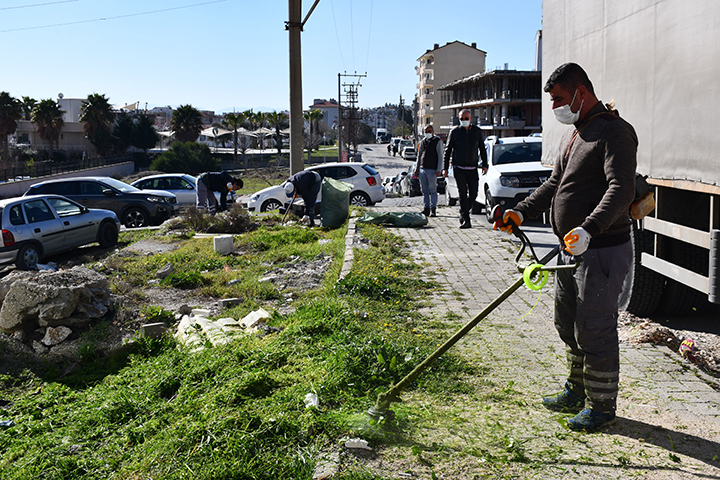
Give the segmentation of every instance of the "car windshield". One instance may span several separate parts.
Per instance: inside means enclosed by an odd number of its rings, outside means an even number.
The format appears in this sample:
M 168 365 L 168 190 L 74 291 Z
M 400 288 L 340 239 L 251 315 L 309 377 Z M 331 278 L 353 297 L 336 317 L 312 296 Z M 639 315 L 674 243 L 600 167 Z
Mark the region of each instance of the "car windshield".
M 130 185 L 112 178 L 104 178 L 100 181 L 104 184 L 112 187 L 124 193 L 132 193 L 139 192 L 140 190 Z
M 519 163 L 540 162 L 542 154 L 542 144 L 538 142 L 536 143 L 526 143 L 504 144 L 495 145 L 493 152 L 493 164 L 497 165 Z

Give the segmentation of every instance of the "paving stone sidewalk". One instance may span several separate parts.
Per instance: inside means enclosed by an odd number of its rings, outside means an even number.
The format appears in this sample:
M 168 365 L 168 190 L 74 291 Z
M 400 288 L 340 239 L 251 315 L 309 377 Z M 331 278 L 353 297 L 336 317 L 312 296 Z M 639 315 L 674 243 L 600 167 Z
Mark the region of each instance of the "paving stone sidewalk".
M 553 275 L 540 293 L 521 287 L 453 348 L 471 361 L 482 363 L 495 383 L 511 385 L 527 403 L 528 421 L 546 425 L 527 430 L 529 455 L 555 444 L 565 453 L 554 458 L 557 463 L 542 471 L 538 478 L 720 478 L 720 394 L 717 381 L 663 346 L 621 344 L 621 380 L 617 423 L 594 435 L 570 433 L 572 446 L 563 439 L 569 432 L 561 419 L 569 417 L 547 411 L 538 404 L 542 395 L 556 392 L 562 387 L 566 373 L 564 349 L 553 326 Z M 452 319 L 460 327 L 471 319 L 519 277 L 514 261 L 519 246 L 508 235 L 492 231 L 483 216 L 473 215 L 473 229 L 460 230 L 457 209 L 440 205 L 436 216 L 423 228 L 393 228 L 393 232 L 406 238 L 416 261 L 424 262 L 427 269 L 443 287 L 432 299 L 434 306 L 426 312 L 440 319 Z M 385 207 L 378 205 L 374 210 L 419 211 L 422 206 L 416 200 Z M 469 448 L 460 441 L 457 448 Z M 516 435 L 524 428 L 518 425 Z

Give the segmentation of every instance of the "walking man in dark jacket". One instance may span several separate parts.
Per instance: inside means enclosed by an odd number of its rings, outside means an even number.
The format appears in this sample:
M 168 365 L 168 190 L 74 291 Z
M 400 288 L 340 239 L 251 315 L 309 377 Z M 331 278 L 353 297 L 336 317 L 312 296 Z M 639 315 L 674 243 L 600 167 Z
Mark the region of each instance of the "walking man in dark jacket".
M 227 196 L 230 191 L 237 191 L 243 187 L 243 183 L 242 179 L 233 177 L 225 171 L 220 172 L 208 172 L 200 174 L 197 178 L 196 187 L 196 207 L 200 210 L 207 209 L 212 216 L 218 211 L 222 211 L 227 210 Z M 213 192 L 220 192 L 220 207 L 218 210 L 217 201 Z
M 415 172 L 419 179 L 424 202 L 424 208 L 422 213 L 426 216 L 435 217 L 438 197 L 437 190 L 437 179 L 438 171 L 443 154 L 443 143 L 441 139 L 434 135 L 434 130 L 431 124 L 425 127 L 425 137 L 419 144 Z
M 454 127 L 450 132 L 444 154 L 444 162 L 443 175 L 447 178 L 449 167 L 452 162 L 453 173 L 459 193 L 460 209 L 460 228 L 471 228 L 470 213 L 477 195 L 479 182 L 478 167 L 482 168 L 482 174 L 485 175 L 488 167 L 487 156 L 485 149 L 481 129 L 475 125 L 470 125 L 471 113 L 467 108 L 460 111 L 460 126 Z
M 566 348 L 569 371 L 564 390 L 555 396 L 542 398 L 542 402 L 548 409 L 580 412 L 567 422 L 570 429 L 592 431 L 615 421 L 619 378 L 618 311 L 618 298 L 624 279 L 632 264 L 629 207 L 635 197 L 635 176 L 638 139 L 632 126 L 600 102 L 585 71 L 578 64 L 568 63 L 556 68 L 543 89 L 551 95 L 553 111 L 558 122 L 575 126 L 563 135 L 552 176 L 530 196 L 503 215 L 503 225 L 494 226 L 511 232 L 510 219 L 518 226 L 526 218 L 533 218 L 550 209 L 553 230 L 565 247 L 558 257 L 558 264 L 580 263 L 576 270 L 556 271 L 555 326 Z

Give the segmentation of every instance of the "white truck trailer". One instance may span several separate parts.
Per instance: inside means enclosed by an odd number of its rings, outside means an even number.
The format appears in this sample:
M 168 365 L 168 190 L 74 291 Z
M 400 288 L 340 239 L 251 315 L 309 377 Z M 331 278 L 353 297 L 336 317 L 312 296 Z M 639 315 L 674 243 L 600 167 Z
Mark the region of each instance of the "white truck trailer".
M 542 69 L 544 81 L 556 67 L 566 62 L 577 62 L 587 71 L 598 97 L 606 103 L 613 100 L 621 116 L 633 125 L 639 138 L 637 171 L 647 177 L 656 198 L 656 210 L 633 226 L 634 265 L 621 296 L 621 308 L 640 316 L 653 314 L 682 315 L 709 301 L 720 304 L 718 270 L 720 247 L 720 65 L 720 2 L 712 0 L 543 0 Z M 543 163 L 553 163 L 558 154 L 559 140 L 566 127 L 552 120 L 551 104 L 549 100 L 543 102 Z

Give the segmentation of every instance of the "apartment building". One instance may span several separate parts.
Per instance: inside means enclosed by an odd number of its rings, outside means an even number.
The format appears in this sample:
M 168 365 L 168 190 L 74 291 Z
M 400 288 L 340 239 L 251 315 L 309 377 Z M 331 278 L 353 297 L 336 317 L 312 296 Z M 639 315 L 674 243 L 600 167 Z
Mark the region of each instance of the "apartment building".
M 460 79 L 438 88 L 438 95 L 440 99 L 440 109 L 452 117 L 457 116 L 460 110 L 467 108 L 472 112 L 474 122 L 483 130 L 484 136 L 495 135 L 500 137 L 507 136 L 524 136 L 541 131 L 541 101 L 542 101 L 541 71 L 523 71 L 511 70 L 505 69 L 479 73 Z
M 485 71 L 486 52 L 478 49 L 475 42 L 469 45 L 459 41 L 453 41 L 442 46 L 436 44 L 417 59 L 419 65 L 415 67 L 419 80 L 417 84 L 418 91 L 417 100 L 418 104 L 417 113 L 417 135 L 421 136 L 425 126 L 432 125 L 437 133 L 447 133 L 452 126 L 452 119 L 453 111 L 441 109 L 440 93 L 435 90 L 440 86 L 449 84 L 459 79 L 471 76 L 475 73 Z

